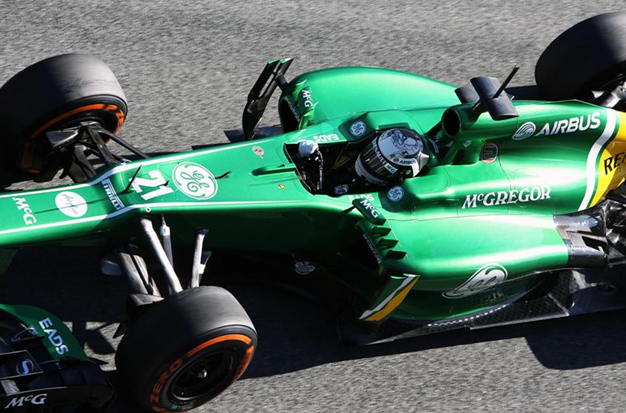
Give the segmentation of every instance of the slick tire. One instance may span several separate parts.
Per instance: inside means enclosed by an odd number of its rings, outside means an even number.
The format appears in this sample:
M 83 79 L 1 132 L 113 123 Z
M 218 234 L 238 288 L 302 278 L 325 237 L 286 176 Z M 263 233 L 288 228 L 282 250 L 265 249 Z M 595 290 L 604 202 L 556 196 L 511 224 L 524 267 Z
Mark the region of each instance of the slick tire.
M 540 57 L 535 68 L 535 79 L 543 98 L 554 100 L 577 98 L 583 96 L 593 90 L 604 90 L 615 85 L 626 77 L 626 12 L 616 12 L 594 16 L 575 25 L 564 32 L 553 41 L 545 50 Z
M 251 360 L 257 344 L 257 337 L 255 329 L 244 309 L 228 291 L 219 287 L 202 286 L 178 293 L 145 309 L 132 324 L 120 343 L 116 356 L 116 365 L 123 390 L 146 411 L 185 411 L 195 408 L 215 397 L 235 382 L 243 373 Z
M 8 150 L 17 162 L 18 167 L 29 172 L 38 173 L 44 160 L 38 159 L 37 142 L 46 131 L 71 127 L 85 121 L 95 121 L 110 132 L 117 133 L 127 116 L 127 105 L 125 96 L 116 78 L 108 66 L 95 56 L 79 54 L 67 54 L 49 58 L 29 66 L 15 75 L 0 88 L 0 134 L 5 151 Z

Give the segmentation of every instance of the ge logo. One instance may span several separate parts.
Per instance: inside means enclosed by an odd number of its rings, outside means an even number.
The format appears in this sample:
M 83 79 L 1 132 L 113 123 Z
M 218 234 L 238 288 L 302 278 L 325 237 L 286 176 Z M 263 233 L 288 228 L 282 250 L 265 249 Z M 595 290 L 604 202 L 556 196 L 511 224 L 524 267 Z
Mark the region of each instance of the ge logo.
M 366 131 L 367 127 L 364 121 L 356 121 L 351 125 L 350 130 L 351 134 L 356 137 L 360 137 L 364 135 Z
M 189 196 L 198 199 L 210 199 L 217 193 L 218 187 L 217 182 L 211 172 L 202 166 L 195 163 L 188 162 L 180 164 L 175 167 L 172 174 L 174 182 L 178 189 Z

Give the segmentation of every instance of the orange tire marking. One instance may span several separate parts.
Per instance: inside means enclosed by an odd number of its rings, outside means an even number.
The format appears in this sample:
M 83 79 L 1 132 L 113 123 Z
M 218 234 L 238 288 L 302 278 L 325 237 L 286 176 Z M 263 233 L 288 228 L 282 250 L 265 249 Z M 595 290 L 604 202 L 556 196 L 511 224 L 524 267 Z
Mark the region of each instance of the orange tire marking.
M 51 126 L 72 115 L 83 112 L 91 110 L 95 110 L 100 109 L 107 111 L 115 110 L 120 109 L 115 105 L 94 104 L 81 107 L 75 109 L 58 116 L 45 124 L 36 131 L 29 139 L 34 139 Z M 114 133 L 118 133 L 117 132 L 121 126 L 120 120 L 120 116 L 118 116 L 118 124 Z M 121 122 L 123 123 L 124 116 L 122 111 Z
M 185 354 L 186 358 L 190 358 L 191 357 L 203 349 L 215 344 L 226 341 L 240 341 L 249 346 L 253 341 L 247 336 L 240 334 L 230 334 L 209 340 L 197 346 Z M 182 358 L 179 358 L 171 364 L 169 368 L 164 372 L 160 376 L 156 383 L 154 385 L 150 397 L 150 402 L 155 403 L 160 403 L 160 393 L 165 383 L 170 376 L 184 364 Z M 237 370 L 233 380 L 233 383 L 244 373 L 251 361 L 254 350 L 254 346 L 250 346 L 247 350 Z M 167 412 L 167 410 L 153 404 L 152 409 L 155 411 L 162 413 Z
M 186 353 L 189 358 L 201 350 L 214 344 L 230 340 L 241 341 L 248 345 L 253 341 L 248 337 L 244 335 L 240 334 L 231 334 L 212 339 L 206 342 L 199 345 Z
M 244 373 L 248 366 L 251 361 L 253 353 L 254 353 L 254 346 L 250 346 L 247 350 L 241 363 L 234 377 L 233 382 L 233 383 Z
M 117 134 L 125 120 L 124 113 L 117 105 L 111 104 L 94 104 L 80 107 L 60 115 L 45 124 L 35 131 L 24 143 L 23 157 L 21 163 L 21 168 L 35 174 L 41 171 L 33 167 L 33 159 L 34 145 L 33 140 L 50 127 L 66 118 L 75 114 L 92 110 L 103 110 L 108 112 L 113 111 L 117 119 L 117 124 L 113 133 Z

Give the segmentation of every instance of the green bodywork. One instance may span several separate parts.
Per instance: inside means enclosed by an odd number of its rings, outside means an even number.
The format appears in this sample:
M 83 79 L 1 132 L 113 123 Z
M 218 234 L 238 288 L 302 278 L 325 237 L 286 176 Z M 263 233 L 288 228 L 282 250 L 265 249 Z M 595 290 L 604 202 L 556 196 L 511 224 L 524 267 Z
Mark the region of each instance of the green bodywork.
M 55 360 L 60 360 L 66 357 L 70 357 L 80 360 L 89 360 L 83 351 L 81 346 L 69 329 L 62 321 L 53 315 L 43 310 L 36 307 L 25 305 L 8 305 L 0 304 L 0 310 L 5 311 L 19 321 L 23 326 L 32 328 L 41 339 L 43 345 Z
M 568 249 L 556 227 L 553 216 L 587 209 L 601 201 L 606 193 L 624 180 L 617 155 L 626 150 L 622 131 L 624 119 L 618 112 L 577 101 L 555 102 L 513 101 L 520 117 L 494 122 L 488 113 L 474 114 L 470 104 L 459 104 L 453 86 L 404 72 L 372 68 L 340 68 L 306 73 L 292 80 L 280 98 L 279 111 L 285 134 L 137 161 L 105 170 L 89 182 L 50 189 L 0 194 L 0 246 L 10 248 L 39 244 L 85 245 L 115 244 L 137 234 L 139 216 L 165 216 L 175 242 L 192 243 L 194 229 L 207 228 L 206 250 L 231 250 L 291 254 L 331 268 L 341 268 L 338 274 L 368 305 L 363 320 L 380 321 L 390 316 L 416 320 L 436 320 L 456 317 L 513 300 L 540 283 L 547 272 L 568 267 Z M 350 127 L 357 119 L 366 123 L 368 132 L 394 127 L 410 128 L 422 134 L 431 158 L 425 172 L 402 183 L 399 188 L 379 188 L 367 193 L 333 196 L 311 193 L 302 182 L 290 153 L 298 142 L 309 139 L 323 145 L 348 145 L 361 139 L 350 134 Z M 522 125 L 533 122 L 533 136 L 524 136 Z M 375 209 L 375 217 L 367 216 L 368 207 Z M 368 202 L 355 208 L 354 199 Z

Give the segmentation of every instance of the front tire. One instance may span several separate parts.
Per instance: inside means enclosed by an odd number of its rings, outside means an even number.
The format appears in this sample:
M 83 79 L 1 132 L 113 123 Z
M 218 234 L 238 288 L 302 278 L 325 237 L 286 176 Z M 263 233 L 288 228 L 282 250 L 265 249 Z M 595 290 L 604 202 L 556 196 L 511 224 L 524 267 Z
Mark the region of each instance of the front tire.
M 67 54 L 49 58 L 36 63 L 24 69 L 15 75 L 0 88 L 0 131 L 1 147 L 12 154 L 19 168 L 37 175 L 43 170 L 48 160 L 45 153 L 39 153 L 39 144 L 45 132 L 78 126 L 81 122 L 95 122 L 112 133 L 118 132 L 127 116 L 128 109 L 125 96 L 115 76 L 109 67 L 96 56 L 80 54 Z
M 145 309 L 132 324 L 119 346 L 116 356 L 116 363 L 120 380 L 131 397 L 147 411 L 186 411 L 201 405 L 223 392 L 243 374 L 251 360 L 257 344 L 256 332 L 246 312 L 232 295 L 222 288 L 201 286 L 181 292 Z

